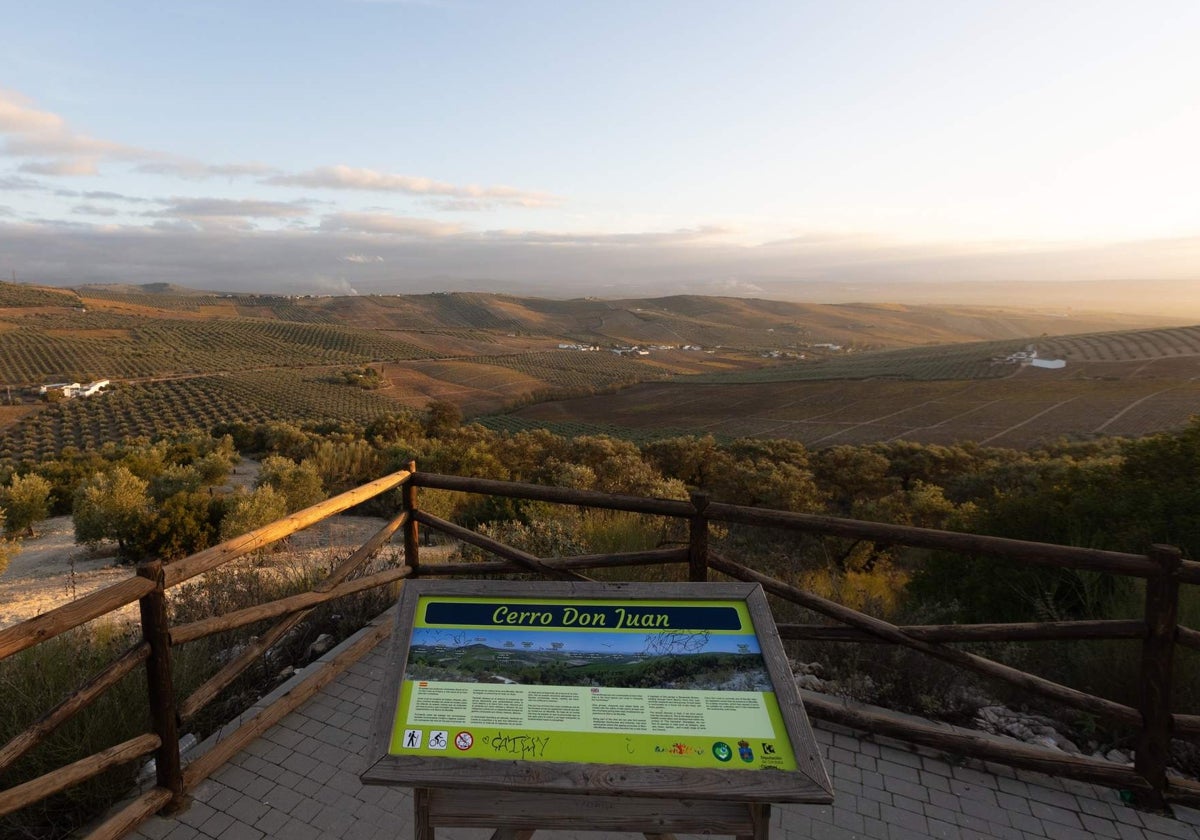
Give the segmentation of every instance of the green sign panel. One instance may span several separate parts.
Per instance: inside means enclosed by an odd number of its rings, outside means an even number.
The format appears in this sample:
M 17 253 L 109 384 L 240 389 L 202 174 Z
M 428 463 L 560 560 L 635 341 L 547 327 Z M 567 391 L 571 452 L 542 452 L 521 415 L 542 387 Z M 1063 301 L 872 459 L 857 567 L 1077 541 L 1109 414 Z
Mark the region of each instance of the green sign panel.
M 758 636 L 744 598 L 729 600 L 421 595 L 417 600 L 387 746 L 389 756 L 455 760 L 470 759 L 577 763 L 727 770 L 797 770 L 797 763 Z

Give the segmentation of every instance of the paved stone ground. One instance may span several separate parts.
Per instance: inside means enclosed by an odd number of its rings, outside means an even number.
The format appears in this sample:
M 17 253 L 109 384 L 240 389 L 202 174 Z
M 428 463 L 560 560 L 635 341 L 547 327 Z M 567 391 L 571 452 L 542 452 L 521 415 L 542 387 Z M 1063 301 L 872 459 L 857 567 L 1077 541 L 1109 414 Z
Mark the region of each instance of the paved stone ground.
M 1114 790 L 976 763 L 953 763 L 931 753 L 917 752 L 897 742 L 818 722 L 815 730 L 836 790 L 833 806 L 775 806 L 772 810 L 772 840 L 920 840 L 927 837 L 942 840 L 1087 840 L 1092 837 L 1119 840 L 1200 840 L 1200 812 L 1178 807 L 1174 820 L 1123 806 Z M 330 837 L 351 840 L 406 840 L 412 837 L 412 798 L 409 790 L 361 785 L 358 780 L 387 650 L 384 642 L 300 708 L 279 723 L 196 789 L 191 807 L 169 818 L 154 817 L 131 836 L 143 840 L 313 840 Z M 555 831 L 535 835 L 546 840 L 631 840 L 641 835 L 609 835 Z M 487 840 L 489 830 L 438 829 L 438 840 Z M 288 688 L 286 684 L 245 714 L 252 715 Z M 236 722 L 213 737 L 210 742 L 231 731 Z

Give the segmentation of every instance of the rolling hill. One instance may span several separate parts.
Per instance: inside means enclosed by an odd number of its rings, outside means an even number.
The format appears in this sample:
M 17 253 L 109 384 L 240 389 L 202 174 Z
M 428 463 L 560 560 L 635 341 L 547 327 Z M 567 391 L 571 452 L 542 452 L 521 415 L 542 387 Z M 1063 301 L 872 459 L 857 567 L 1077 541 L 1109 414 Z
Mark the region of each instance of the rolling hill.
M 1200 408 L 1195 383 L 1200 328 L 1176 327 L 1161 319 L 1110 313 L 1057 314 L 1003 307 L 796 303 L 728 297 L 679 296 L 623 300 L 530 298 L 481 293 L 324 297 L 230 294 L 169 286 L 84 286 L 72 290 L 0 283 L 0 430 L 0 458 L 45 457 L 64 445 L 91 446 L 129 434 L 152 434 L 221 420 L 364 423 L 381 414 L 445 398 L 497 428 L 552 424 L 558 430 L 603 431 L 635 436 L 676 432 L 794 437 L 815 445 L 910 436 L 923 440 L 973 439 L 1023 445 L 1048 435 L 1133 434 L 1175 427 Z M 48 406 L 31 393 L 42 383 L 112 379 L 120 396 Z M 1029 371 L 993 362 L 1033 341 L 1043 354 L 1068 360 L 1065 371 Z M 383 386 L 368 392 L 347 383 L 343 371 L 374 366 Z

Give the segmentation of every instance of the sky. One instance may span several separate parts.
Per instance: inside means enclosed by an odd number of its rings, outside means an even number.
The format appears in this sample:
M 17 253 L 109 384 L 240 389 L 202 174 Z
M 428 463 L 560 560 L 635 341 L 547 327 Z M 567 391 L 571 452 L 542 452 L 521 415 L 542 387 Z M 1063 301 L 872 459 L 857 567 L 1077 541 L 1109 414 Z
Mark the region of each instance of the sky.
M 1188 281 L 1200 273 L 1200 4 L 1190 0 L 1125 1 L 774 0 L 324 0 L 320 2 L 0 1 L 8 37 L 0 56 L 0 278 L 60 285 L 169 282 L 205 289 L 349 294 L 475 289 L 569 296 L 690 291 L 802 298 L 808 284 L 991 281 Z

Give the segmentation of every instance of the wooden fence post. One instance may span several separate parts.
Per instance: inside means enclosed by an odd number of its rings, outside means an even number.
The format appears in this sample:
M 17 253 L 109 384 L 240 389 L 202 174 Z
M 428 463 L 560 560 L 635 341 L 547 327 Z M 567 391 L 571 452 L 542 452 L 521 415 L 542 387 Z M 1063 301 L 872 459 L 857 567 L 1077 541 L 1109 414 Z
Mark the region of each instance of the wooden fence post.
M 417 503 L 417 488 L 411 476 L 402 487 L 402 499 L 403 509 L 409 514 L 404 526 L 405 563 L 412 569 L 411 577 L 417 577 L 419 572 L 418 522 L 416 517 Z M 415 461 L 410 461 L 407 466 L 408 471 L 414 474 L 417 470 L 417 465 Z
M 181 806 L 184 801 L 183 778 L 179 745 L 179 720 L 175 701 L 171 663 L 171 645 L 165 593 L 165 583 L 162 561 L 154 560 L 137 567 L 137 575 L 153 582 L 156 588 L 141 598 L 139 602 L 143 636 L 150 649 L 147 666 L 148 699 L 153 730 L 160 737 L 160 745 L 155 754 L 156 784 L 171 793 L 172 797 L 167 806 L 168 811 Z
M 1171 707 L 1172 679 L 1175 643 L 1178 619 L 1179 572 L 1182 560 L 1181 551 L 1173 546 L 1153 545 L 1147 555 L 1160 566 L 1160 574 L 1147 578 L 1145 604 L 1146 634 L 1143 643 L 1141 664 L 1139 705 L 1143 721 L 1135 745 L 1135 769 L 1150 785 L 1153 790 L 1138 797 L 1139 805 L 1157 810 L 1165 810 L 1166 775 L 1173 724 Z
M 709 495 L 699 492 L 691 492 L 690 499 L 696 513 L 689 518 L 689 582 L 706 582 L 708 578 L 708 521 L 704 514 L 709 502 Z

